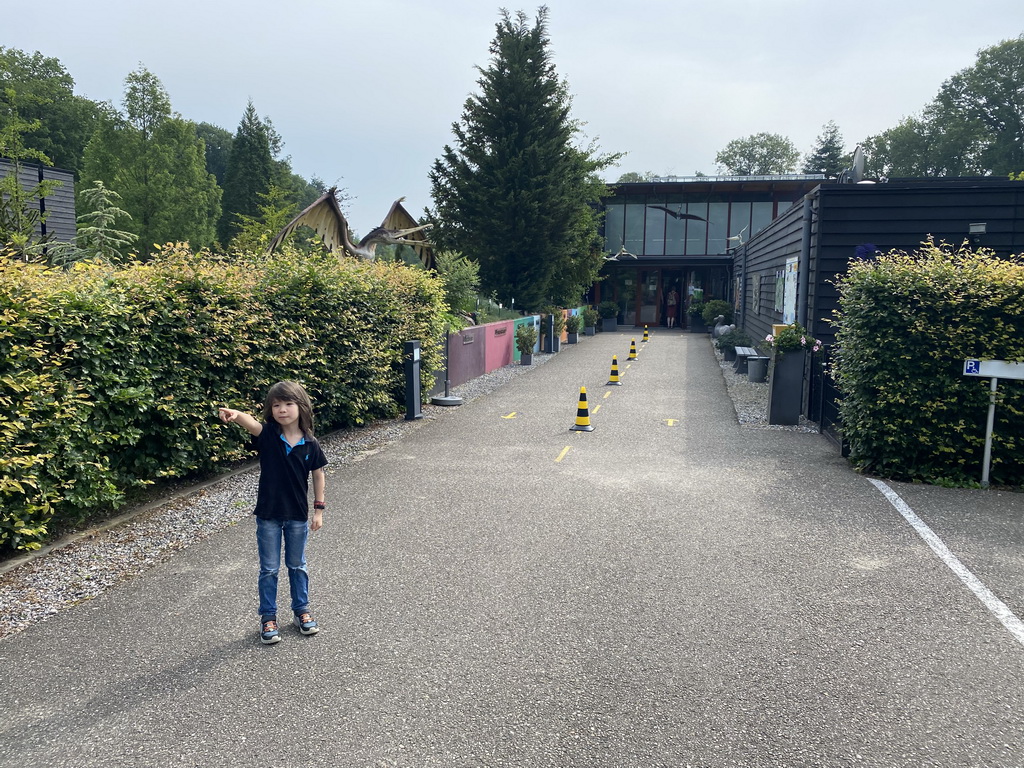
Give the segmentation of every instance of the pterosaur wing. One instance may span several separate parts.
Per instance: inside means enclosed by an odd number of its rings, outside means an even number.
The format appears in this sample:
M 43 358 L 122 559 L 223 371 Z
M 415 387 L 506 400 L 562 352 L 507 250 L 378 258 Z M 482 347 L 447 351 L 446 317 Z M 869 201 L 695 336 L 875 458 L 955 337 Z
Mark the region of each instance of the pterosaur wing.
M 432 245 L 428 239 L 425 231 L 430 225 L 422 225 L 401 205 L 405 198 L 400 198 L 395 201 L 381 225 L 381 229 L 387 230 L 399 237 L 398 242 L 408 245 L 414 249 L 422 265 L 427 269 L 435 269 L 435 259 Z
M 297 227 L 304 225 L 313 229 L 322 240 L 327 248 L 333 252 L 349 250 L 347 244 L 350 240 L 347 222 L 340 208 L 336 195 L 337 187 L 332 187 L 313 203 L 298 214 L 274 237 L 268 248 L 268 253 L 273 252 Z

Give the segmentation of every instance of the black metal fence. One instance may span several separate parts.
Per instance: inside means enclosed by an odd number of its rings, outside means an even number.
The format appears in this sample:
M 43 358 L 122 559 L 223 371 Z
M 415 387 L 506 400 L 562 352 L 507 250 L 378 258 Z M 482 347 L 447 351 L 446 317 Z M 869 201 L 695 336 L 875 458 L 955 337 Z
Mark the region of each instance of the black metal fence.
M 842 397 L 829 372 L 832 347 L 825 347 L 820 352 L 811 354 L 808 408 L 808 418 L 818 423 L 820 432 L 828 437 L 840 450 L 842 457 L 849 455 L 849 444 L 843 439 L 839 406 Z

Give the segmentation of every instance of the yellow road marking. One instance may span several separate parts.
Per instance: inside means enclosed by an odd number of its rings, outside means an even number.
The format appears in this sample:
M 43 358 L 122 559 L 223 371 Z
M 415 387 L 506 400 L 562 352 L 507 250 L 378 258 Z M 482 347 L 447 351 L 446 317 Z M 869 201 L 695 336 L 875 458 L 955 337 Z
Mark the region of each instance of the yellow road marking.
M 556 463 L 561 461 L 570 450 L 570 446 L 566 446 L 555 460 Z
M 613 391 L 609 390 L 605 392 L 603 396 L 605 399 L 609 397 L 612 392 Z
M 666 419 L 664 420 L 670 428 L 678 424 L 679 420 L 677 419 Z
M 501 417 L 501 418 L 506 419 L 511 419 L 515 417 L 517 412 L 512 412 L 507 415 Z
M 595 413 L 601 408 L 601 405 L 599 404 L 594 407 L 592 412 Z

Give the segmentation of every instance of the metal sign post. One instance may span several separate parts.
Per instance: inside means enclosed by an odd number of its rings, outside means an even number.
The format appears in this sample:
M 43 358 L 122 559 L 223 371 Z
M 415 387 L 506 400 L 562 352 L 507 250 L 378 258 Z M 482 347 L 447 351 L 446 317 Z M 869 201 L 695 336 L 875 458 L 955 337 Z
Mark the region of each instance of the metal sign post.
M 968 359 L 964 361 L 963 375 L 984 378 L 990 378 L 990 401 L 987 418 L 986 433 L 981 483 L 982 488 L 987 488 L 989 484 L 992 442 L 998 381 L 999 378 L 1018 380 L 1024 380 L 1024 363 L 1011 362 L 998 360 L 984 360 Z

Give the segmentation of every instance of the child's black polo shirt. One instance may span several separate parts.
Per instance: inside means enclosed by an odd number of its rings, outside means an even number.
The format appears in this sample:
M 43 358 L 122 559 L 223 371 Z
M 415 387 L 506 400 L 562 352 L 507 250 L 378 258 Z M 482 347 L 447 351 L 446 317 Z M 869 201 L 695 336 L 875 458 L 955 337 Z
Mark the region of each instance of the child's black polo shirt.
M 308 520 L 308 479 L 311 471 L 322 468 L 329 462 L 315 438 L 306 437 L 303 443 L 290 448 L 281 435 L 280 426 L 275 422 L 263 424 L 263 430 L 255 439 L 256 448 L 259 453 L 261 471 L 259 480 L 257 504 L 254 514 L 260 518 L 282 520 Z

